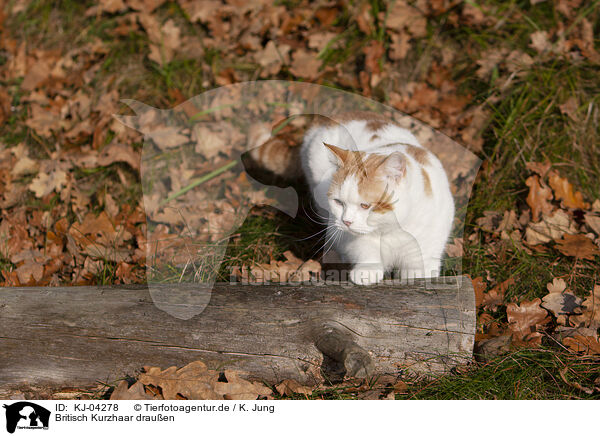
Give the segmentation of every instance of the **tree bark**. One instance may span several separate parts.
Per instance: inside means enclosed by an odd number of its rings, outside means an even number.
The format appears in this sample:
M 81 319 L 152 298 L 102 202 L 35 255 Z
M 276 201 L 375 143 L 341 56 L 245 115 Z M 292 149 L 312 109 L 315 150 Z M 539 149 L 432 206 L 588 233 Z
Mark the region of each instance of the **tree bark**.
M 18 288 L 0 288 L 0 384 L 7 386 L 30 385 L 89 386 L 99 381 L 111 384 L 127 375 L 135 375 L 144 366 L 183 366 L 194 360 L 203 360 L 209 367 L 237 369 L 249 373 L 252 378 L 274 383 L 290 377 L 304 384 L 317 384 L 328 378 L 359 377 L 407 372 L 416 373 L 442 373 L 470 359 L 473 351 L 476 315 L 472 283 L 467 277 L 448 277 L 427 283 L 420 281 L 412 285 L 384 284 L 363 287 L 348 284 L 250 285 L 219 283 L 203 299 L 210 302 L 201 314 L 187 320 L 178 319 L 157 308 L 146 287 L 133 286 L 107 287 Z M 172 296 L 168 304 L 187 305 L 186 293 L 198 290 L 191 285 L 161 285 L 161 293 Z

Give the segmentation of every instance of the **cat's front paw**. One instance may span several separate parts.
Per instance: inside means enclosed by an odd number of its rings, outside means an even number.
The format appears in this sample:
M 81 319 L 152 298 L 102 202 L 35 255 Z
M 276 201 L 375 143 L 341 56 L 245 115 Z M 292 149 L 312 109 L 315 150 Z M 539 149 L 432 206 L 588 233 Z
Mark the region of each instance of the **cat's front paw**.
M 372 269 L 360 268 L 356 268 L 350 271 L 349 277 L 352 282 L 359 285 L 369 285 L 378 283 L 383 280 L 384 274 L 384 269 Z

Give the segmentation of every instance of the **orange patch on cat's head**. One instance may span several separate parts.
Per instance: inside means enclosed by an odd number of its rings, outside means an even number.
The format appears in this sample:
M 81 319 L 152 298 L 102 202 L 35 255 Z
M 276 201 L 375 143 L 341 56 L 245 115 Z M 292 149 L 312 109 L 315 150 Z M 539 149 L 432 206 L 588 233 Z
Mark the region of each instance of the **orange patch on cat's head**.
M 357 184 L 359 193 L 364 202 L 373 206 L 373 211 L 377 213 L 385 213 L 393 210 L 393 191 L 390 186 L 390 179 L 398 180 L 404 176 L 407 162 L 400 153 L 394 153 L 390 155 L 367 154 L 360 152 L 342 149 L 329 144 L 325 144 L 339 159 L 338 169 L 332 178 L 329 193 L 340 186 L 348 177 L 353 177 Z

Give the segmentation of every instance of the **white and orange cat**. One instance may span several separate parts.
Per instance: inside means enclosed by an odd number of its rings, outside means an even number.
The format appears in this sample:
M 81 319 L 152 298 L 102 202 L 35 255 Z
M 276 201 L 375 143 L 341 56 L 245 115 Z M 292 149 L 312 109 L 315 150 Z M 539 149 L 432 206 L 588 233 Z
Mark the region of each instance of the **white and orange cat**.
M 354 264 L 348 276 L 353 283 L 366 285 L 382 281 L 385 272 L 399 270 L 402 281 L 439 276 L 441 260 L 454 218 L 454 203 L 446 173 L 437 157 L 421 146 L 413 134 L 375 113 L 349 113 L 335 118 L 335 121 L 317 123 L 306 132 L 300 152 L 302 167 L 316 202 L 328 215 L 327 241 L 345 262 Z

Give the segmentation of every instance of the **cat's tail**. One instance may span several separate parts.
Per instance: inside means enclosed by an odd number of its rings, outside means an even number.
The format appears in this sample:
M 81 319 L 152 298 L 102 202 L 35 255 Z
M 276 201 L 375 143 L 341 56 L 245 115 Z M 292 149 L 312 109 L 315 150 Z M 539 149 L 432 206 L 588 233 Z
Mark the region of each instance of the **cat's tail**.
M 275 135 L 272 135 L 271 131 L 262 126 L 258 126 L 250 131 L 249 140 L 250 155 L 255 164 L 262 169 L 267 170 L 280 177 L 290 180 L 294 180 L 301 177 L 300 152 L 302 138 L 300 134 L 292 129 L 283 129 Z

